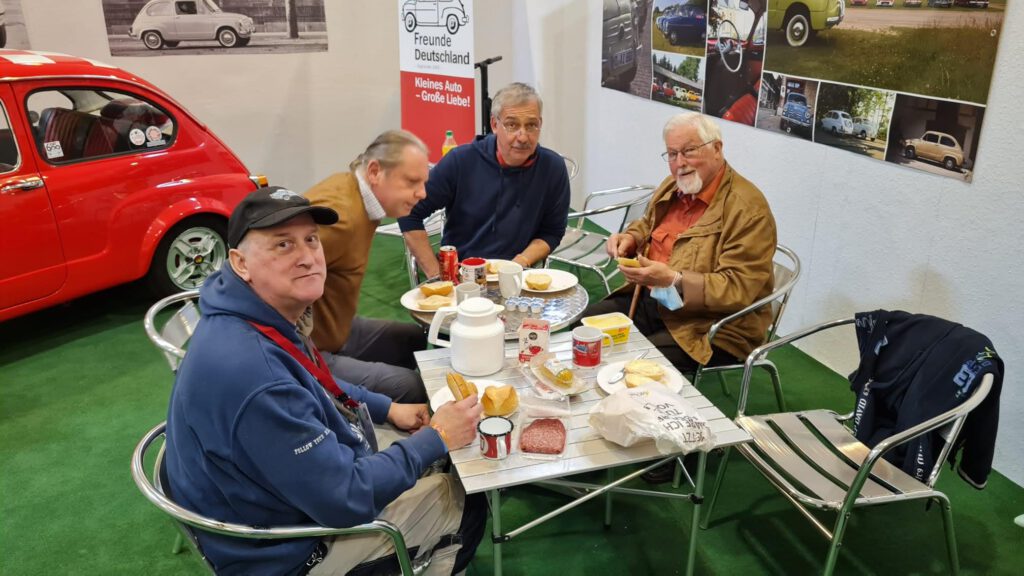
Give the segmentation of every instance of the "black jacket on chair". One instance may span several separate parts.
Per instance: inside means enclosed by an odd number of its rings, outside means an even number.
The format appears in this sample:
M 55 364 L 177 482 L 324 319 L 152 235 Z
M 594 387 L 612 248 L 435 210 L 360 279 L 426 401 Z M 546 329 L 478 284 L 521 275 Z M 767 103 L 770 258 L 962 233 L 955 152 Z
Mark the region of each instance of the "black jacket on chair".
M 861 361 L 856 371 L 850 375 L 851 389 L 858 395 L 854 419 L 854 434 L 862 442 L 869 446 L 955 407 L 967 399 L 984 374 L 994 374 L 994 384 L 987 398 L 969 415 L 950 455 L 951 461 L 963 449 L 958 473 L 975 488 L 984 488 L 991 468 L 998 425 L 998 407 L 1004 366 L 990 340 L 980 333 L 956 323 L 932 316 L 898 311 L 879 310 L 856 314 L 856 331 Z M 919 480 L 926 481 L 944 442 L 936 431 L 894 448 L 884 458 Z

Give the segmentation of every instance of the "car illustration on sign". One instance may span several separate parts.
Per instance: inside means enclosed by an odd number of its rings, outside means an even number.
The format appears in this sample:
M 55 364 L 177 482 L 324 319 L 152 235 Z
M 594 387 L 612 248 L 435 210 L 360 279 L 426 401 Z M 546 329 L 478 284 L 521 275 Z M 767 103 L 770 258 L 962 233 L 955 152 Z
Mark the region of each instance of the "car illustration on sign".
M 909 159 L 919 158 L 940 163 L 948 170 L 957 170 L 963 165 L 964 155 L 961 147 L 956 138 L 949 134 L 935 131 L 927 131 L 920 138 L 910 139 L 904 142 L 904 156 Z
M 164 47 L 174 48 L 182 41 L 216 41 L 226 48 L 246 46 L 250 42 L 254 28 L 253 19 L 243 14 L 222 11 L 214 0 L 151 0 L 140 10 L 128 31 L 130 38 L 140 39 L 148 49 L 158 50 Z
M 144 278 L 156 294 L 165 295 L 195 288 L 224 263 L 228 250 L 226 239 L 227 220 L 234 206 L 264 180 L 250 174 L 242 163 L 210 129 L 160 89 L 133 74 L 104 63 L 47 52 L 0 50 L 0 199 L 0 247 L 0 322 L 113 286 Z
M 417 26 L 424 26 L 445 27 L 449 34 L 456 34 L 460 27 L 468 24 L 468 18 L 461 0 L 407 0 L 402 7 L 402 17 L 405 28 L 408 32 L 414 31 Z

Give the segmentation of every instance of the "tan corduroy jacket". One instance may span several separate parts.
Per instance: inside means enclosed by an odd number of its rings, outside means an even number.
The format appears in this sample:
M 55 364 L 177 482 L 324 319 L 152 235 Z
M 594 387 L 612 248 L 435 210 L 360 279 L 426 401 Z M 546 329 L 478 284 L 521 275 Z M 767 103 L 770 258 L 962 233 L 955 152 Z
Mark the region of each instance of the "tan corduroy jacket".
M 669 267 L 682 273 L 684 307 L 673 312 L 659 306 L 664 322 L 679 346 L 692 358 L 703 364 L 710 360 L 712 353 L 706 334 L 714 322 L 773 292 L 773 257 L 777 241 L 775 221 L 766 200 L 757 188 L 726 164 L 725 173 L 712 201 L 701 218 L 675 241 L 669 261 Z M 770 307 L 766 307 L 728 324 L 719 331 L 714 340 L 715 346 L 738 358 L 743 358 L 764 341 L 771 318 Z M 640 254 L 644 253 L 651 233 L 663 219 L 677 193 L 675 179 L 670 176 L 655 191 L 644 217 L 632 223 L 626 231 L 636 239 Z
M 379 221 L 372 221 L 368 217 L 355 175 L 351 173 L 339 173 L 330 176 L 313 187 L 304 194 L 312 204 L 332 208 L 339 214 L 339 222 L 330 226 L 320 226 L 319 233 L 325 256 L 327 272 L 323 296 L 313 304 L 313 327 L 312 338 L 318 349 L 333 352 L 339 351 L 347 340 L 356 311 L 361 284 L 366 272 L 373 237 Z

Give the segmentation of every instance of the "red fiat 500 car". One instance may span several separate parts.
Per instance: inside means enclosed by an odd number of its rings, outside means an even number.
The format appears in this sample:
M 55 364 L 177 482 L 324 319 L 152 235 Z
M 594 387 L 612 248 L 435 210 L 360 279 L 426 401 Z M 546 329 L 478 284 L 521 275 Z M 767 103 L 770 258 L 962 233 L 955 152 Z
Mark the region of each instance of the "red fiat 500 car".
M 203 124 L 160 89 L 130 73 L 97 61 L 55 54 L 0 49 L 0 321 L 66 301 L 88 293 L 144 277 L 157 293 L 166 294 L 196 287 L 226 259 L 226 221 L 233 207 L 264 180 L 250 175 L 239 159 Z

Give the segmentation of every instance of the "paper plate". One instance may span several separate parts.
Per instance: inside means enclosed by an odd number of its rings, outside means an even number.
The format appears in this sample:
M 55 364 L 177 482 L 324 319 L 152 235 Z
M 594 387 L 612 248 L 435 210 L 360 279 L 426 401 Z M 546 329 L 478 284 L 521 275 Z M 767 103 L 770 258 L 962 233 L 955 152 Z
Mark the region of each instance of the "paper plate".
M 613 393 L 626 388 L 625 381 L 625 377 L 614 383 L 610 383 L 609 379 L 618 373 L 628 361 L 619 361 L 602 367 L 598 372 L 596 378 L 599 387 L 604 391 L 609 394 Z M 670 392 L 675 393 L 680 392 L 685 381 L 681 373 L 671 366 L 661 365 L 665 370 L 665 374 L 662 378 L 661 382 Z
M 524 271 L 524 280 L 522 289 L 524 292 L 545 293 L 552 293 L 570 289 L 578 284 L 578 278 L 573 274 L 566 271 L 554 269 L 529 269 Z M 543 273 L 549 275 L 552 279 L 550 286 L 544 290 L 538 290 L 529 288 L 526 284 L 525 280 L 530 274 Z

